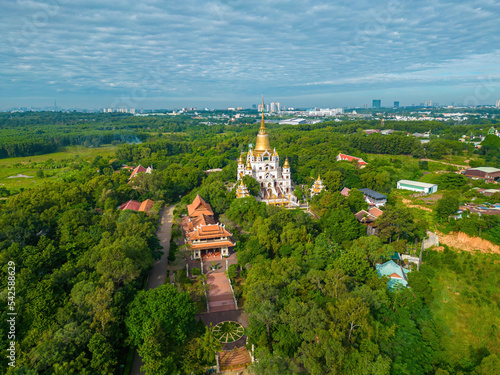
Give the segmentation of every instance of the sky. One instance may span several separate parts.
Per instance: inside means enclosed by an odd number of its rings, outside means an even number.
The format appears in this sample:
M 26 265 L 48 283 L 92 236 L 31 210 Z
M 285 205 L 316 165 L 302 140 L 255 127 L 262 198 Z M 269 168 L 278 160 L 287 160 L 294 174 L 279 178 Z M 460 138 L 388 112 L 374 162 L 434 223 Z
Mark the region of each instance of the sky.
M 275 101 L 290 107 L 342 107 L 371 106 L 373 99 L 382 99 L 382 106 L 391 106 L 395 100 L 402 105 L 417 104 L 429 100 L 442 105 L 457 104 L 474 105 L 493 104 L 500 99 L 500 2 L 496 0 L 461 1 L 423 0 L 357 1 L 221 0 L 112 0 L 2 0 L 0 19 L 0 110 L 16 107 L 56 106 L 64 108 L 132 108 L 141 109 L 192 107 L 204 108 L 249 107 L 260 102 L 262 93 L 267 103 Z

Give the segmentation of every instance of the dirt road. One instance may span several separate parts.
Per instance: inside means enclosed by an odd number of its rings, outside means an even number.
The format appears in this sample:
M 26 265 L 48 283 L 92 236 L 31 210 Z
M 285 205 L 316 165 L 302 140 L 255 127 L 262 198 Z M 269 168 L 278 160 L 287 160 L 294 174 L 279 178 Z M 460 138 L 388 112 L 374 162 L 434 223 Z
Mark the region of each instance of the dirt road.
M 163 254 L 161 258 L 154 263 L 148 277 L 147 290 L 155 288 L 165 283 L 170 243 L 174 206 L 163 207 L 160 225 L 157 234 L 160 244 L 163 249 Z M 142 375 L 146 373 L 140 371 L 140 369 L 143 364 L 141 358 L 135 350 L 130 375 Z
M 470 168 L 471 167 L 467 165 L 463 165 L 455 164 L 451 163 L 442 161 L 434 160 L 426 158 L 422 158 L 421 160 L 423 161 L 434 162 L 449 165 L 457 167 L 457 168 L 466 169 Z

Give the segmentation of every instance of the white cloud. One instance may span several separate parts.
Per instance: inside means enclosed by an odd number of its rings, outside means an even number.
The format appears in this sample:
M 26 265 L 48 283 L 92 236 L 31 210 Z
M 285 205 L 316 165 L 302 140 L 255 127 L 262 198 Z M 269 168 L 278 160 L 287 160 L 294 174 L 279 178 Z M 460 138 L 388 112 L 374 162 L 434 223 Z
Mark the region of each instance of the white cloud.
M 0 97 L 43 95 L 62 90 L 83 101 L 88 92 L 104 101 L 112 102 L 117 96 L 128 95 L 133 88 L 140 88 L 149 97 L 174 94 L 189 99 L 195 91 L 198 98 L 226 97 L 228 101 L 269 92 L 285 97 L 327 96 L 331 89 L 369 91 L 377 84 L 381 90 L 413 85 L 432 84 L 448 85 L 450 92 L 458 85 L 465 87 L 482 75 L 497 80 L 500 48 L 500 5 L 494 1 L 465 1 L 458 4 L 444 1 L 389 1 L 373 3 L 366 0 L 353 2 L 341 1 L 334 4 L 309 0 L 302 2 L 283 0 L 250 2 L 241 0 L 186 0 L 182 2 L 140 1 L 114 2 L 110 0 L 77 1 L 54 0 L 58 7 L 47 8 L 42 2 L 26 1 L 6 4 L 0 30 L 5 37 L 0 42 L 0 76 L 7 78 L 0 89 Z

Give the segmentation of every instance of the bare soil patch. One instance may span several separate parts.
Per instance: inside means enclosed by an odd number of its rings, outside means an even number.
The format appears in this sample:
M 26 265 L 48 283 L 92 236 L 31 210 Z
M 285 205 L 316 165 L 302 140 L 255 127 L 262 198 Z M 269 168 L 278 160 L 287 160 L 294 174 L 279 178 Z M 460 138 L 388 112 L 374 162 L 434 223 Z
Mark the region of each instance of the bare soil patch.
M 410 200 L 403 198 L 402 202 L 408 207 L 415 208 L 416 208 L 427 211 L 432 212 L 432 209 L 430 208 L 419 205 L 416 205 Z
M 451 232 L 447 235 L 438 231 L 439 242 L 446 245 L 463 251 L 472 252 L 480 251 L 483 253 L 487 253 L 500 254 L 500 246 L 496 245 L 489 241 L 478 237 L 472 237 L 462 232 Z M 439 251 L 437 247 L 436 250 Z

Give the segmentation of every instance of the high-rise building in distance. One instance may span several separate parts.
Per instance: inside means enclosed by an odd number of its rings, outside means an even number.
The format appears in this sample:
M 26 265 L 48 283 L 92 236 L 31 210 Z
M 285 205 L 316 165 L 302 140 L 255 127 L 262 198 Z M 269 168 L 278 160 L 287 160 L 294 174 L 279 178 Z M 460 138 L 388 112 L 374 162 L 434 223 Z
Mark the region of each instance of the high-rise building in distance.
M 393 107 L 395 108 L 399 108 L 399 101 L 394 101 L 394 103 Z
M 381 108 L 381 101 L 380 99 L 376 100 L 378 99 L 374 99 L 372 102 L 372 108 Z
M 500 100 L 497 100 L 496 103 L 496 108 L 500 108 Z

